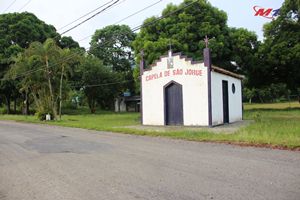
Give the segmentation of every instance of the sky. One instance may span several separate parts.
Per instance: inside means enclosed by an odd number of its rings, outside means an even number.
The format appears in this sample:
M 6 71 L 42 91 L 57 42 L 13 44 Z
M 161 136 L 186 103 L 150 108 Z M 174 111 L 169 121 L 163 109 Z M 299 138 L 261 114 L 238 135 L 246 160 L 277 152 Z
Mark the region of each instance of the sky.
M 61 33 L 84 19 L 81 20 L 61 30 L 61 28 L 83 15 L 112 0 L 0 0 L 0 13 L 19 12 L 23 12 L 25 11 L 33 13 L 40 19 L 47 23 L 55 26 L 59 33 Z M 263 34 L 262 29 L 264 24 L 272 20 L 258 16 L 254 16 L 255 12 L 253 9 L 254 6 L 259 6 L 263 8 L 271 8 L 276 9 L 280 8 L 284 0 L 207 0 L 215 7 L 226 12 L 228 16 L 228 24 L 230 27 L 245 28 L 256 33 L 259 39 L 263 41 Z M 64 35 L 67 36 L 72 36 L 73 39 L 79 42 L 82 47 L 89 48 L 90 35 L 94 34 L 95 30 L 102 28 L 108 25 L 113 24 L 120 20 L 145 7 L 159 1 L 160 0 L 121 0 L 118 4 L 112 8 L 98 15 L 89 21 Z M 126 24 L 133 28 L 143 23 L 146 18 L 153 16 L 160 16 L 162 11 L 168 3 L 179 4 L 184 0 L 162 0 L 158 4 L 122 22 L 121 24 Z

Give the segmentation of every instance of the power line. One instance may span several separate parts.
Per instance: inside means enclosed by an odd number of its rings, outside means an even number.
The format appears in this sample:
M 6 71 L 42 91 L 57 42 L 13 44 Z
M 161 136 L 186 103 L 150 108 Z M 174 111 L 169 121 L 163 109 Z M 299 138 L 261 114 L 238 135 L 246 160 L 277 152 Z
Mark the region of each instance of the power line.
M 58 31 L 68 26 L 81 19 L 96 11 L 110 3 L 114 1 L 115 0 L 109 0 L 111 1 L 107 2 L 104 4 L 91 11 L 90 11 L 87 13 L 78 18 L 71 22 L 59 28 Z
M 108 83 L 99 84 L 91 85 L 87 85 L 83 86 L 87 88 L 88 87 L 96 87 L 105 86 L 119 84 L 130 82 L 135 81 L 133 80 L 129 80 L 125 81 L 116 82 Z
M 154 6 L 163 1 L 164 0 L 160 0 L 156 2 L 147 6 L 128 16 L 114 23 L 114 25 L 123 21 L 142 12 L 143 11 L 144 11 Z M 88 38 L 92 36 L 93 35 L 90 35 L 78 41 L 79 42 Z M 27 72 L 31 73 L 29 72 L 33 71 L 32 73 L 36 72 L 37 71 L 41 71 L 39 70 L 30 70 Z M 89 49 L 85 48 L 86 51 Z M 121 1 L 124 2 L 124 1 L 125 0 Z M 108 3 L 104 4 L 105 5 Z M 21 75 L 20 77 L 22 77 Z M 103 8 L 103 5 L 102 6 Z
M 12 79 L 17 79 L 27 75 L 33 74 L 33 73 L 44 70 L 48 66 L 44 65 L 41 68 L 29 70 L 25 72 L 21 73 L 17 76 Z M 49 68 L 51 68 L 62 63 L 71 59 L 79 55 L 76 53 L 74 53 L 61 60 L 55 63 L 49 65 Z M 0 80 L 3 80 L 1 81 L 9 80 L 8 78 L 4 78 Z M 86 49 L 85 49 L 86 51 L 88 50 Z
M 151 22 L 144 24 L 138 26 L 132 29 L 132 31 L 136 31 L 142 28 L 146 27 L 155 23 L 173 14 L 190 6 L 197 2 L 199 0 L 197 0 L 190 3 L 185 5 L 185 6 L 174 11 L 169 13 L 169 14 L 162 16 Z M 25 76 L 29 74 L 34 73 L 38 71 L 42 70 L 46 67 L 45 64 L 42 68 L 33 70 L 34 71 L 28 70 L 30 71 L 25 72 L 14 78 L 14 79 L 19 78 L 25 75 Z M 71 55 L 68 57 L 48 67 L 52 67 L 57 65 L 74 57 L 78 55 L 77 53 L 73 53 L 75 54 Z M 85 50 L 87 51 L 86 47 Z M 1 79 L 4 80 L 6 79 Z M 103 47 L 105 47 L 104 45 Z
M 120 1 L 121 0 L 116 0 L 116 1 L 104 8 L 98 12 L 94 14 L 90 17 L 86 19 L 79 23 L 67 30 L 60 34 L 62 35 L 76 28 L 86 22 L 98 15 L 103 12 L 110 8 L 114 5 Z
M 149 5 L 144 8 L 143 8 L 140 10 L 122 19 L 114 23 L 114 25 L 124 21 L 129 18 L 146 10 L 154 6 L 163 1 L 164 0 L 160 0 L 156 2 L 150 5 Z
M 76 28 L 81 25 L 87 21 L 88 21 L 97 15 L 109 9 L 113 8 L 113 7 L 118 5 L 127 0 L 125 0 L 119 1 L 121 0 L 117 0 L 117 1 L 110 5 L 106 7 L 92 16 L 83 21 L 76 25 L 66 31 L 62 32 L 64 33 L 59 34 L 52 39 L 54 39 L 58 38 L 62 35 Z M 105 3 L 104 5 L 106 5 Z M 117 3 L 118 2 L 120 3 Z
M 17 1 L 15 0 L 2 12 L 4 13 Z
M 163 1 L 164 0 L 160 0 L 156 2 L 145 7 L 140 10 L 138 10 L 138 11 L 134 13 L 129 15 L 129 16 L 126 17 L 121 19 L 118 21 L 112 24 L 115 25 L 121 22 L 126 20 L 127 19 L 140 13 L 143 11 L 144 11 L 154 6 Z M 77 41 L 79 42 L 87 39 L 91 37 L 93 35 L 88 35 L 90 36 L 87 36 Z
M 134 30 L 136 31 L 144 27 L 151 25 L 156 22 L 165 18 L 179 11 L 188 7 L 197 2 L 197 0 L 189 4 L 187 4 L 183 7 L 176 10 L 166 15 L 159 17 L 158 19 L 144 25 L 143 24 L 134 28 L 133 30 L 132 28 L 132 32 Z M 64 61 L 72 58 L 73 57 L 77 56 L 76 52 L 75 55 L 70 55 L 70 58 L 68 58 L 57 63 L 58 64 L 52 65 L 50 66 L 52 67 L 59 64 Z M 33 73 L 37 71 L 39 71 L 42 69 L 37 69 L 36 71 L 32 72 L 31 72 L 27 74 L 26 75 L 30 74 L 31 73 Z M 23 76 L 25 76 L 21 74 L 18 78 Z M 45 65 L 44 67 L 46 67 Z
M 18 11 L 19 12 L 27 6 L 32 0 L 30 0 L 26 2 Z
M 131 30 L 134 32 L 138 30 L 139 30 L 144 27 L 149 26 L 171 15 L 175 14 L 175 13 L 184 9 L 192 5 L 197 2 L 197 0 L 192 2 L 188 4 L 186 4 L 186 5 L 171 12 L 167 14 L 160 17 L 159 17 L 153 21 L 149 22 L 148 23 L 137 26 Z
M 30 74 L 46 69 L 46 68 L 45 64 L 44 66 L 38 69 L 34 69 L 26 71 L 27 72 L 22 73 L 12 79 L 16 79 Z M 61 62 L 63 62 L 72 58 L 78 55 L 76 54 L 78 53 L 73 53 L 75 54 L 68 56 L 70 57 L 65 58 L 65 60 L 61 60 Z M 55 64 L 48 67 L 50 67 L 54 66 L 58 64 L 60 64 L 60 62 L 58 62 Z M 8 80 L 10 79 L 4 78 L 0 79 L 3 81 Z M 86 52 L 89 49 L 85 48 L 84 48 Z M 118 2 L 120 0 L 116 1 Z M 116 4 L 111 4 L 114 5 Z M 123 1 L 124 3 L 124 0 Z
M 76 87 L 86 88 L 95 87 L 105 86 L 119 84 L 131 82 L 135 81 L 134 80 L 133 78 L 132 80 L 128 80 L 116 82 L 106 83 L 99 84 L 89 85 L 78 85 L 74 84 L 73 86 L 71 83 L 71 86 Z

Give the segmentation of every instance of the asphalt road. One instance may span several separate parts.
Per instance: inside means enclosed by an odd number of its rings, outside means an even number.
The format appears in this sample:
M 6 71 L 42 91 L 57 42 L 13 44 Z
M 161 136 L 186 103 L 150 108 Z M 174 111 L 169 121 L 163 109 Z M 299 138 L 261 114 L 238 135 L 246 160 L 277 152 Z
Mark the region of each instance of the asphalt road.
M 222 200 L 231 199 L 296 200 L 300 200 L 300 152 L 235 146 L 219 144 L 201 143 L 167 139 L 109 133 L 68 128 L 0 121 L 0 200 L 104 200 L 159 199 L 179 200 L 200 199 L 218 199 Z

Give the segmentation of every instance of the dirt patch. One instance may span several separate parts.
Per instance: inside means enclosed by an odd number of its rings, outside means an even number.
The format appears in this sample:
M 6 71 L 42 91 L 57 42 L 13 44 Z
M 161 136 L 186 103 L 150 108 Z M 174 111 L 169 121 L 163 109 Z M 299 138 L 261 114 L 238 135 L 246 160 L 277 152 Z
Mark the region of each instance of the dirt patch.
M 290 147 L 278 145 L 264 144 L 259 144 L 243 142 L 237 142 L 221 141 L 216 141 L 212 143 L 221 143 L 233 145 L 236 145 L 244 147 L 256 147 L 263 148 L 276 149 L 283 150 L 296 151 L 300 151 L 300 147 Z

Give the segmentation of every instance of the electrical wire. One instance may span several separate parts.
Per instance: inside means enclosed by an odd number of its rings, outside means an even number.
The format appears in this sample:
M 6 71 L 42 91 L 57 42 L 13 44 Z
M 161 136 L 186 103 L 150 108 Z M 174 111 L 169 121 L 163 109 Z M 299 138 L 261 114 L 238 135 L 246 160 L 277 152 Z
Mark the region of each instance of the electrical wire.
M 143 8 L 140 10 L 122 19 L 114 23 L 113 25 L 115 25 L 119 23 L 124 21 L 129 18 L 146 10 L 158 4 L 164 0 L 160 0 L 156 2 Z
M 148 23 L 137 26 L 131 30 L 134 32 L 135 32 L 146 26 L 149 26 L 171 15 L 175 14 L 175 13 L 184 9 L 192 5 L 197 2 L 197 0 L 192 2 L 188 4 L 187 4 L 184 6 L 180 8 L 176 9 L 176 10 L 169 13 L 160 17 L 159 17 L 153 21 L 149 22 Z
M 135 81 L 134 80 L 133 78 L 132 80 L 128 80 L 116 82 L 106 83 L 99 84 L 89 85 L 81 85 L 83 84 L 79 85 L 72 85 L 72 84 L 69 86 L 76 87 L 87 88 L 96 87 L 105 86 L 119 84 L 131 82 Z
M 136 15 L 154 6 L 163 1 L 164 0 L 160 0 L 156 2 L 145 7 L 140 10 L 136 11 L 138 12 L 133 13 L 126 17 L 121 19 L 118 21 L 112 24 L 115 25 L 126 20 L 127 19 Z M 83 41 L 93 36 L 94 35 L 91 35 L 87 36 L 77 41 L 79 42 Z
M 17 1 L 15 0 L 2 12 L 4 13 Z
M 45 65 L 44 64 L 41 68 L 29 70 L 25 72 L 21 73 L 17 76 L 13 77 L 14 80 L 30 74 L 40 71 L 45 70 L 47 66 Z M 74 53 L 70 55 L 65 58 L 64 59 L 57 62 L 49 65 L 49 68 L 51 68 L 58 65 L 75 57 L 79 55 L 76 53 Z M 8 78 L 4 78 L 0 80 L 3 80 L 1 81 L 9 80 Z M 86 51 L 88 50 L 86 49 L 85 49 Z
M 96 16 L 110 8 L 120 1 L 121 0 L 116 0 L 116 1 L 104 8 L 98 12 L 89 17 L 81 22 L 72 27 L 60 34 L 61 35 L 62 35 L 76 28 L 81 25 L 90 20 Z
M 27 6 L 32 0 L 30 0 L 24 4 L 18 11 L 19 12 Z
M 95 9 L 91 11 L 90 11 L 87 13 L 78 18 L 71 22 L 59 28 L 58 31 L 63 29 L 68 26 L 74 23 L 75 22 L 76 22 L 92 13 L 96 11 L 110 3 L 114 1 L 115 0 L 111 0 L 109 1 L 104 4 L 103 4 Z
M 114 23 L 115 24 L 116 24 L 125 20 L 133 16 L 138 14 L 139 13 L 148 9 L 163 1 L 164 0 L 160 0 L 156 2 L 145 7 L 140 10 L 139 10 L 136 12 Z M 19 78 L 23 76 L 30 75 L 28 74 L 34 73 L 38 71 L 42 70 L 46 68 L 46 66 L 43 66 L 42 69 L 39 69 L 29 70 L 26 72 L 15 77 L 15 79 Z M 90 36 L 88 36 L 80 40 L 79 41 L 79 42 L 88 38 L 92 36 L 91 34 Z M 72 58 L 76 56 L 77 55 L 76 53 L 73 57 L 71 54 L 70 58 Z M 86 51 L 89 49 L 85 48 Z M 66 59 L 68 59 L 67 57 Z M 4 80 L 3 78 L 2 80 Z
M 187 4 L 183 7 L 176 10 L 158 18 L 152 22 L 140 25 L 132 29 L 132 31 L 136 31 L 140 29 L 151 25 L 156 22 L 161 20 L 175 13 L 192 5 L 198 1 L 199 0 L 196 0 L 189 4 Z M 27 71 L 29 72 L 25 72 L 21 74 L 20 74 L 16 77 L 13 79 L 19 78 L 25 75 L 25 76 L 29 74 L 34 73 L 38 71 L 42 70 L 47 66 L 43 66 L 42 68 L 34 70 L 35 71 L 30 72 L 31 70 Z M 53 67 L 78 55 L 75 52 L 72 56 L 71 54 L 70 57 L 68 57 L 48 67 Z M 9 80 L 4 78 L 1 80 Z M 85 50 L 87 50 L 86 47 Z
M 92 16 L 80 23 L 68 30 L 68 31 L 71 30 L 77 27 L 87 21 L 91 19 L 102 12 L 103 12 L 109 8 L 111 8 L 116 5 L 117 2 L 121 3 L 127 0 L 123 0 L 122 2 L 118 2 L 120 1 L 118 0 L 112 4 L 103 9 L 99 12 L 98 12 Z M 16 79 L 30 74 L 46 69 L 46 66 L 44 66 L 38 69 L 35 69 L 29 70 L 23 73 L 22 73 L 15 77 L 13 78 Z M 56 65 L 61 63 L 62 62 L 66 61 L 76 56 L 77 56 L 76 52 L 75 54 L 71 55 L 63 60 L 53 65 L 52 65 L 48 67 L 52 67 Z M 30 3 L 31 0 L 27 2 L 21 9 Z M 100 7 L 103 7 L 109 3 L 107 3 Z M 4 78 L 0 80 L 4 81 L 2 80 L 7 80 L 6 78 Z M 14 3 L 16 2 L 13 2 L 6 10 Z M 63 32 L 66 33 L 67 31 Z M 87 49 L 84 50 L 87 51 Z M 111 0 L 110 2 L 112 2 Z

